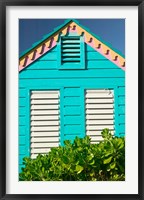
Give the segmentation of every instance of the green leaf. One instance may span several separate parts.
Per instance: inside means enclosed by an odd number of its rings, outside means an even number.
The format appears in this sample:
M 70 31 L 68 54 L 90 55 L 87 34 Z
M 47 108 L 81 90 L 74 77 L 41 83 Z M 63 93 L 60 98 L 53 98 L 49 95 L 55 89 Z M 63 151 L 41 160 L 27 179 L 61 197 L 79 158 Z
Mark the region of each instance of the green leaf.
M 110 169 L 114 169 L 116 165 L 116 163 L 114 162 L 110 164 Z
M 65 164 L 68 164 L 69 162 L 69 161 L 68 157 L 64 156 L 63 155 L 62 159 Z
M 81 173 L 82 172 L 84 168 L 82 166 L 78 165 L 76 167 L 77 174 Z
M 89 161 L 93 159 L 94 155 L 93 154 L 89 154 L 91 155 L 87 156 L 87 160 Z
M 111 162 L 112 158 L 112 156 L 108 158 L 103 161 L 103 164 L 107 164 Z
M 43 166 L 42 169 L 43 174 L 45 170 Z

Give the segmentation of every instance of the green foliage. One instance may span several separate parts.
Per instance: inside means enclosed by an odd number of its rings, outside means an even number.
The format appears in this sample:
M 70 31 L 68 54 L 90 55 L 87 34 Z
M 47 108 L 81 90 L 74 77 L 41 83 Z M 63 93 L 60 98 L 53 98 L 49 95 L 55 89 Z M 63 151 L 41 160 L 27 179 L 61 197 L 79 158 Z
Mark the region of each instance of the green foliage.
M 95 144 L 90 144 L 90 138 L 87 136 L 83 139 L 76 137 L 73 143 L 70 141 L 65 141 L 65 146 L 63 147 L 52 148 L 48 154 L 44 155 L 38 155 L 36 159 L 24 158 L 24 163 L 25 167 L 19 175 L 20 176 L 20 180 L 25 181 L 124 181 L 125 179 L 125 138 L 120 138 L 112 136 L 108 129 L 104 129 L 102 132 L 102 137 L 105 139 L 99 143 Z

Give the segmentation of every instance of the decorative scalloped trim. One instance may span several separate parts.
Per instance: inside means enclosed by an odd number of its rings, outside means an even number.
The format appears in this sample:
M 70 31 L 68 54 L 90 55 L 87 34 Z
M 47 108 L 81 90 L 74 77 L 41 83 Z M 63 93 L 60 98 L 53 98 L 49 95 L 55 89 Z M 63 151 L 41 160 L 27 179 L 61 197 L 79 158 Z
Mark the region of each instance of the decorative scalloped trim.
M 20 59 L 19 66 L 19 71 L 20 71 L 24 69 L 32 63 L 50 50 L 55 46 L 56 46 L 60 35 L 62 34 L 63 36 L 69 33 L 70 32 L 75 32 L 79 35 L 84 35 L 85 39 L 85 43 L 86 43 L 97 51 L 101 54 L 119 67 L 123 70 L 125 70 L 125 59 L 120 55 L 113 50 L 102 42 L 96 38 L 88 32 L 82 28 L 74 22 L 72 22 L 65 27 L 61 29 L 55 34 L 54 34 L 49 38 L 36 47 L 31 51 L 27 53 Z

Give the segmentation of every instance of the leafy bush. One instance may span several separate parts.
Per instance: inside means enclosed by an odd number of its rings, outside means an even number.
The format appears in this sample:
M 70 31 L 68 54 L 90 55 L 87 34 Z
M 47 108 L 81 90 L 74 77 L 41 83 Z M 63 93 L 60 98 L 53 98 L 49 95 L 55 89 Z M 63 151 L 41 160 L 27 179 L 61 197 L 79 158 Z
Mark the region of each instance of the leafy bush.
M 52 148 L 48 154 L 44 155 L 38 155 L 36 159 L 24 158 L 24 162 L 25 168 L 22 168 L 22 172 L 19 174 L 20 180 L 25 181 L 121 181 L 125 180 L 125 138 L 120 138 L 112 136 L 108 129 L 103 129 L 102 134 L 104 140 L 99 143 L 95 144 L 91 144 L 88 136 L 82 139 L 76 137 L 72 144 L 69 140 L 65 141 L 65 146 L 63 147 Z

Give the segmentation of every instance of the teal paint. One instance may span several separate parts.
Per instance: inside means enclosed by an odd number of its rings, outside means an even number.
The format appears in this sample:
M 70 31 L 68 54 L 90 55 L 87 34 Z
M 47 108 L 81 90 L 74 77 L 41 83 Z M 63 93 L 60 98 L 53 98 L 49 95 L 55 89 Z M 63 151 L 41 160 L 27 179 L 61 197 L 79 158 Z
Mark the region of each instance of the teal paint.
M 60 89 L 60 145 L 63 146 L 64 145 L 63 140 L 64 142 L 64 89 L 62 86 Z
M 64 140 L 69 139 L 73 141 L 76 136 L 83 137 L 85 136 L 85 100 L 84 95 L 86 89 L 110 89 L 114 91 L 115 122 L 115 135 L 119 137 L 125 135 L 125 73 L 113 63 L 87 45 L 85 43 L 85 57 L 83 60 L 85 61 L 85 65 L 83 69 L 73 69 L 71 64 L 70 69 L 59 69 L 59 63 L 58 65 L 59 55 L 59 47 L 58 45 L 49 52 L 30 65 L 24 70 L 20 72 L 19 79 L 19 147 L 19 171 L 23 167 L 22 158 L 26 156 L 30 156 L 30 92 L 33 90 L 60 90 L 60 145 L 64 145 Z
M 114 91 L 114 117 L 115 125 L 114 123 L 115 134 L 114 132 L 115 136 L 117 136 L 118 138 L 119 134 L 119 112 L 117 111 L 119 111 L 118 96 L 118 87 L 117 86 L 115 87 L 113 93 Z

